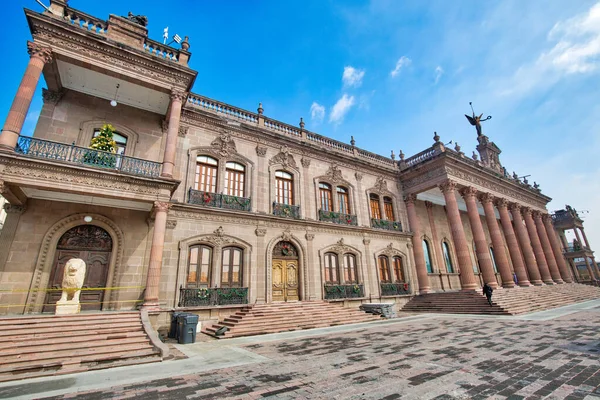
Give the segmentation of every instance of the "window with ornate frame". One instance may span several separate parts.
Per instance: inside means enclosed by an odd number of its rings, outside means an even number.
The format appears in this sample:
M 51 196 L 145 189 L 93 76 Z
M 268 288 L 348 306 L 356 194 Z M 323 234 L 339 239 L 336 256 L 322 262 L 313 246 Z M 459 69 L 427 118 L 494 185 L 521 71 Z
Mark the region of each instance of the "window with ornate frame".
M 389 221 L 395 221 L 394 211 L 392 198 L 385 196 L 383 199 L 384 203 L 385 219 Z
M 325 260 L 324 267 L 325 268 L 324 273 L 324 280 L 326 284 L 339 284 L 340 282 L 339 276 L 338 259 L 338 254 L 331 252 L 329 252 L 324 255 Z
M 208 156 L 201 155 L 197 157 L 195 180 L 194 187 L 200 191 L 212 193 L 217 193 L 218 160 Z
M 275 171 L 276 187 L 276 202 L 282 204 L 290 205 L 294 205 L 293 180 L 293 175 L 287 172 L 281 170 Z
M 221 287 L 242 287 L 243 254 L 243 249 L 236 247 L 226 247 L 222 249 L 221 268 Z
M 433 266 L 429 244 L 427 240 L 423 239 L 422 243 L 426 267 L 428 273 L 433 273 Z
M 224 191 L 226 195 L 232 196 L 243 197 L 245 193 L 244 189 L 245 183 L 245 166 L 241 164 L 234 162 L 226 162 Z
M 113 140 L 115 141 L 116 145 L 116 154 L 119 155 L 125 155 L 125 153 L 127 146 L 127 142 L 128 138 L 120 133 L 114 131 L 113 136 Z M 100 129 L 94 129 L 92 137 L 93 138 L 97 137 L 100 133 Z
M 369 196 L 369 201 L 371 213 L 371 218 L 376 219 L 381 219 L 381 212 L 379 199 L 379 195 L 371 193 Z
M 186 287 L 191 288 L 209 287 L 211 281 L 212 259 L 213 247 L 201 244 L 199 245 L 194 245 L 189 247 L 188 268 L 188 272 L 186 282 Z
M 345 253 L 343 256 L 344 279 L 346 284 L 358 284 L 359 282 L 357 273 L 357 269 L 356 256 L 351 253 Z
M 451 256 L 449 245 L 446 241 L 442 241 L 442 247 L 444 259 L 446 266 L 447 272 L 450 273 L 454 273 L 454 269 Z
M 332 189 L 330 184 L 324 183 L 319 183 L 319 194 L 320 200 L 321 210 L 326 211 L 333 211 L 332 193 Z
M 393 259 L 393 268 L 395 276 L 396 282 L 406 282 L 405 274 L 404 273 L 403 262 L 402 257 L 398 256 L 394 256 Z
M 384 255 L 380 255 L 379 257 L 378 255 L 378 266 L 380 281 L 382 283 L 391 283 L 392 281 L 390 266 L 390 264 L 388 256 Z

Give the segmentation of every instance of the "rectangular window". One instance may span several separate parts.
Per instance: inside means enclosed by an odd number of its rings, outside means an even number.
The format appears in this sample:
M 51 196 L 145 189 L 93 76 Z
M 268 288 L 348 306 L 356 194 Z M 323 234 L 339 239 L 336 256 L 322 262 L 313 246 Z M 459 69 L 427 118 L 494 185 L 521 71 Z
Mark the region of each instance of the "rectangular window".
M 338 271 L 338 265 L 337 254 L 333 253 L 325 253 L 325 282 L 328 284 L 339 284 Z
M 395 220 L 394 216 L 392 200 L 391 199 L 386 197 L 385 199 L 384 197 L 384 208 L 386 220 L 390 221 L 394 221 Z
M 210 282 L 211 253 L 212 249 L 206 246 L 192 246 L 190 249 L 188 266 L 187 287 L 194 287 L 209 286 Z
M 350 254 L 344 254 L 344 275 L 345 283 L 350 284 L 357 284 L 358 282 L 356 266 L 356 259 L 354 255 Z
M 378 259 L 380 278 L 381 283 L 389 283 L 391 282 L 389 265 L 389 260 L 387 256 L 379 256 Z
M 227 169 L 226 171 L 225 188 L 225 194 L 232 196 L 244 197 L 244 172 L 242 171 L 231 170 Z
M 217 167 L 215 166 L 199 163 L 196 167 L 196 172 L 195 185 L 197 190 L 205 192 L 216 193 L 217 175 Z
M 372 195 L 370 198 L 371 218 L 376 219 L 381 219 L 381 213 L 379 201 L 379 197 L 375 196 Z
M 293 205 L 293 179 L 292 175 L 283 171 L 276 171 L 276 202 L 282 204 Z
M 332 202 L 332 193 L 331 188 L 329 185 L 325 184 L 320 184 L 319 187 L 319 191 L 321 207 L 321 210 L 326 211 L 333 211 Z
M 340 187 L 337 188 L 337 193 L 339 204 L 339 212 L 345 214 L 350 214 L 349 199 L 348 193 L 347 189 Z
M 222 255 L 221 287 L 241 287 L 242 281 L 242 249 L 230 247 L 223 249 Z

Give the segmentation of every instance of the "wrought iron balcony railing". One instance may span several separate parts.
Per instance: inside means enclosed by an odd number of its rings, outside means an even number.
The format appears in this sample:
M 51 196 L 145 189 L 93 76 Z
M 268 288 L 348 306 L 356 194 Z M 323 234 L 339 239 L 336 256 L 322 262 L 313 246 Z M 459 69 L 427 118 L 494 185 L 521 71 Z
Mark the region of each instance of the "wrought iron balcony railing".
M 229 305 L 248 304 L 248 288 L 186 288 L 180 287 L 180 296 L 178 306 L 181 307 L 197 307 L 206 306 Z
M 20 136 L 15 149 L 16 153 L 31 157 L 64 162 L 83 165 L 89 167 L 106 169 L 128 174 L 146 177 L 160 177 L 161 165 L 160 163 L 87 148 L 39 139 L 31 137 Z
M 337 224 L 358 226 L 357 220 L 357 216 L 330 211 L 319 210 L 319 220 L 321 221 L 332 222 Z
M 391 230 L 395 231 L 402 232 L 402 226 L 400 222 L 395 221 L 391 221 L 379 219 L 372 218 L 371 221 L 371 225 L 373 228 Z
M 569 246 L 563 249 L 563 253 L 567 253 L 585 251 L 590 251 L 591 249 L 586 246 L 582 246 L 581 245 L 577 246 Z
M 381 295 L 384 296 L 410 295 L 410 283 L 405 283 L 399 282 L 397 283 L 381 283 Z
M 295 205 L 291 205 L 273 202 L 273 215 L 278 216 L 292 218 L 296 219 L 300 219 L 300 206 Z
M 189 194 L 189 198 L 188 203 L 204 206 L 244 211 L 251 211 L 251 199 L 249 198 L 226 195 L 195 190 L 190 187 Z
M 341 299 L 362 298 L 364 297 L 364 288 L 362 284 L 351 284 L 337 285 L 326 284 L 324 287 L 324 298 L 327 300 Z

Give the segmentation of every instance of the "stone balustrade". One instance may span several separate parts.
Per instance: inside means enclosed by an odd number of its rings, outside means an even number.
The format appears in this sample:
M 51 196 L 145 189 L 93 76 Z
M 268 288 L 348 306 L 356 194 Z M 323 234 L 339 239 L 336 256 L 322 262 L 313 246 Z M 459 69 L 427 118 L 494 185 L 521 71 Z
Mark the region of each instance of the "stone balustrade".
M 179 62 L 179 50 L 156 41 L 146 38 L 143 45 L 144 51 L 151 55 L 170 61 Z
M 190 93 L 188 97 L 186 105 L 190 107 L 207 111 L 223 115 L 227 117 L 235 119 L 242 122 L 257 124 L 258 122 L 258 114 L 247 111 L 206 97 Z
M 433 157 L 436 153 L 436 149 L 432 148 L 428 148 L 428 149 L 416 154 L 413 156 L 408 158 L 401 164 L 405 168 L 407 168 L 427 160 Z
M 84 30 L 90 32 L 100 35 L 105 35 L 109 24 L 105 21 L 82 12 L 68 7 L 65 11 L 64 19 L 71 24 Z

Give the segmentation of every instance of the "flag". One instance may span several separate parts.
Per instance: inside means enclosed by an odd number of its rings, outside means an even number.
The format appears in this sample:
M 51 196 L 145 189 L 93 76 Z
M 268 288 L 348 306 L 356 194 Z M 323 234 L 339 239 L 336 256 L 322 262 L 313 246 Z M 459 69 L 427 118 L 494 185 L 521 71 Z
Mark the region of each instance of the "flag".
M 173 40 L 179 44 L 180 44 L 182 39 L 181 38 L 178 34 L 175 34 L 173 38 Z

